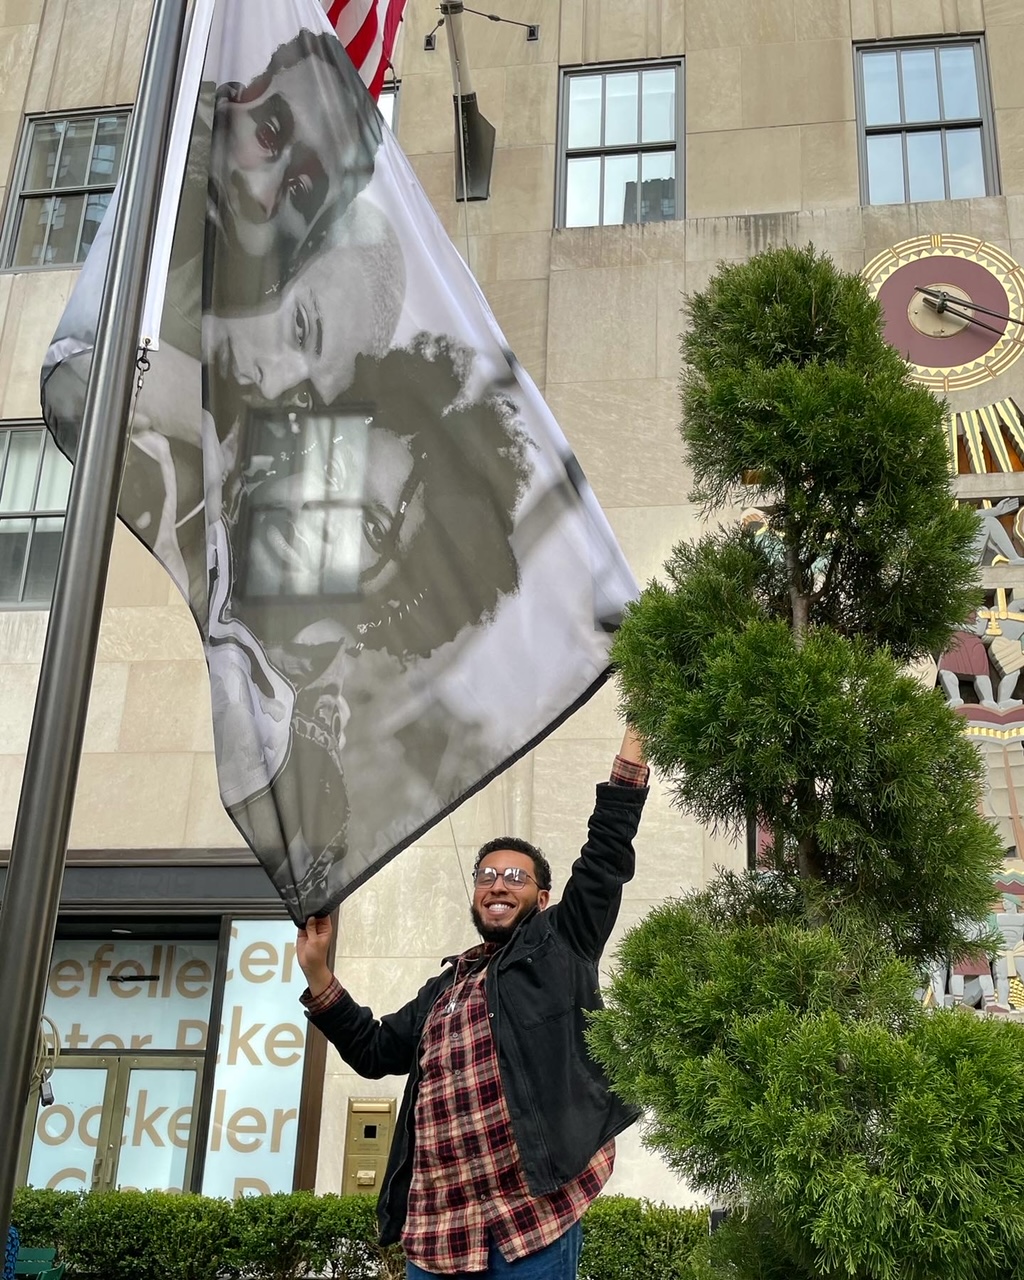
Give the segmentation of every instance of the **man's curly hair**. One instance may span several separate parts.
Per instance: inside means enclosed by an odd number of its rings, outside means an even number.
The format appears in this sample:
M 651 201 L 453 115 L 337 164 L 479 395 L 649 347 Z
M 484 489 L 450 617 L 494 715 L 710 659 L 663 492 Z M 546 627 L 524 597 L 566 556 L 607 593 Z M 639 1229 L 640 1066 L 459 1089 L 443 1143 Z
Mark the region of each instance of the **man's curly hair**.
M 520 853 L 530 857 L 534 867 L 534 875 L 539 889 L 551 891 L 552 883 L 552 875 L 550 863 L 540 848 L 521 838 L 506 836 L 500 836 L 487 841 L 478 851 L 473 866 L 474 878 L 484 860 L 497 853 L 509 851 Z

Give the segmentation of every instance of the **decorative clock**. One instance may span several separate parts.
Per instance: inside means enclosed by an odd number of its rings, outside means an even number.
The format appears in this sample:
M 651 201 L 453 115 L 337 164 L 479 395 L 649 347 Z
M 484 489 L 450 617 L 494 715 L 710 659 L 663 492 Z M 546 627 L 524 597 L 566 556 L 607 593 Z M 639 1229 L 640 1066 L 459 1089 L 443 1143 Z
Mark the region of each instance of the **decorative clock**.
M 909 360 L 918 381 L 944 393 L 974 387 L 1004 372 L 1024 352 L 1024 270 L 1007 252 L 992 244 L 961 234 L 930 234 L 907 239 L 881 252 L 864 268 L 863 276 L 884 310 L 886 339 Z

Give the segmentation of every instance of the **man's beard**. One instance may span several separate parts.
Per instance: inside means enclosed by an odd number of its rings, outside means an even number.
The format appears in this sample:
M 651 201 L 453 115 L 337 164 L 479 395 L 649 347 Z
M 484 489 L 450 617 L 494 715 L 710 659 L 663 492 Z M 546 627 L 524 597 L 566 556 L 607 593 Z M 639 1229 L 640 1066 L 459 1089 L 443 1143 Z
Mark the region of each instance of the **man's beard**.
M 485 943 L 504 944 L 510 937 L 518 920 L 503 925 L 487 923 L 475 905 L 471 904 L 470 911 L 472 923 L 480 936 Z

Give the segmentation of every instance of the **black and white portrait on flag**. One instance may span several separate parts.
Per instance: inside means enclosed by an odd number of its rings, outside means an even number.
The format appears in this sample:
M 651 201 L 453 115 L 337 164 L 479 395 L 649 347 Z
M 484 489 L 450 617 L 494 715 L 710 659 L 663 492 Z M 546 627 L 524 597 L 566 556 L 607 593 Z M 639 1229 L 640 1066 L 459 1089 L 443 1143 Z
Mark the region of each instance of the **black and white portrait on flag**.
M 636 586 L 594 497 L 538 390 L 507 348 L 494 318 L 315 0 L 216 0 L 198 101 L 180 103 L 192 126 L 182 189 L 163 193 L 177 209 L 159 332 L 134 408 L 119 514 L 165 566 L 189 603 L 201 634 L 210 673 L 218 781 L 224 805 L 297 921 L 326 910 L 561 722 L 607 678 L 609 639 Z M 45 420 L 68 456 L 76 451 L 116 194 L 47 355 L 41 380 Z

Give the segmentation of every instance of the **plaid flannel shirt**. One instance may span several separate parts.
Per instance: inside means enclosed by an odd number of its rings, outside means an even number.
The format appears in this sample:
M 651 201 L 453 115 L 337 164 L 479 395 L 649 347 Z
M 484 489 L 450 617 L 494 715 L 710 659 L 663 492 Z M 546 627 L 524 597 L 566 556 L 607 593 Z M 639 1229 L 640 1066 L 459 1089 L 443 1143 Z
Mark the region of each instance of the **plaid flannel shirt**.
M 536 1197 L 529 1192 L 513 1135 L 512 1124 L 501 1082 L 484 987 L 486 964 L 499 947 L 481 943 L 458 957 L 454 983 L 438 1000 L 426 1022 L 420 1046 L 421 1079 L 415 1114 L 414 1166 L 402 1242 L 409 1260 L 426 1271 L 443 1274 L 486 1270 L 490 1233 L 507 1261 L 525 1257 L 554 1242 L 579 1220 L 606 1183 L 613 1169 L 615 1146 L 612 1140 L 597 1152 L 585 1170 L 550 1196 Z M 609 781 L 619 786 L 647 786 L 648 767 L 616 757 Z M 318 998 L 302 997 L 309 1013 L 321 1012 L 332 1005 L 343 990 L 336 979 Z
M 458 957 L 456 983 L 440 997 L 427 1021 L 421 1043 L 421 1078 L 415 1117 L 416 1142 L 407 1217 L 401 1240 L 408 1259 L 425 1270 L 442 1274 L 487 1270 L 489 1232 L 509 1262 L 545 1248 L 578 1221 L 605 1183 L 613 1167 L 614 1143 L 610 1142 L 597 1153 L 584 1172 L 550 1196 L 533 1197 L 527 1187 L 500 1078 L 484 988 L 485 968 L 496 946 L 477 946 Z

